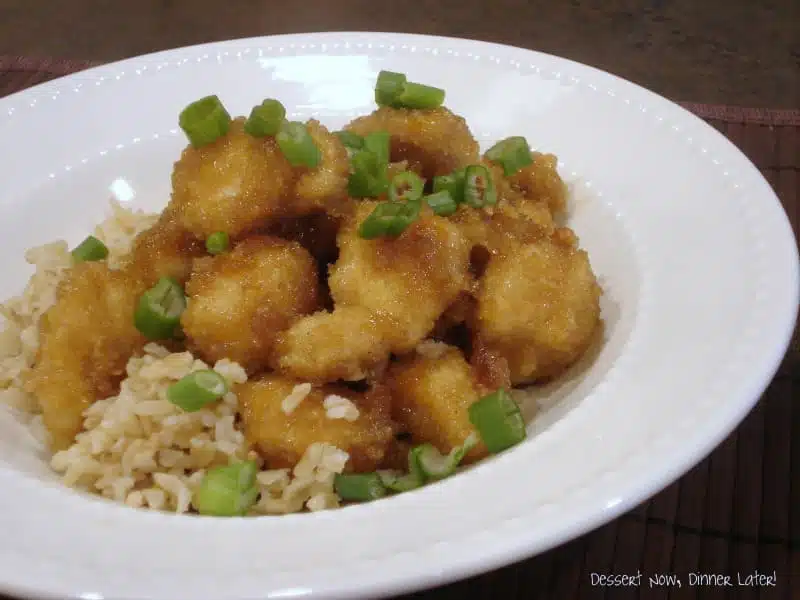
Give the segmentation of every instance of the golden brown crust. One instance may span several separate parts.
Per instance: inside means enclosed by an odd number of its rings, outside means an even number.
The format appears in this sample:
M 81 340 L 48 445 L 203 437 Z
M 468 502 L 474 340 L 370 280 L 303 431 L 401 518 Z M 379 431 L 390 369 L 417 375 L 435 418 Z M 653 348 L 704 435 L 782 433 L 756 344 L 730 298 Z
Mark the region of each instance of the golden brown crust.
M 44 423 L 51 436 L 53 451 L 68 447 L 82 427 L 82 412 L 96 400 L 114 395 L 125 372 L 125 366 L 130 356 L 141 348 L 146 341 L 134 326 L 133 316 L 138 297 L 147 288 L 141 280 L 125 271 L 111 269 L 103 262 L 83 262 L 74 266 L 59 286 L 56 303 L 44 314 L 40 322 L 40 344 L 39 355 L 28 382 L 29 389 L 36 395 L 42 409 Z
M 551 237 L 533 244 L 522 245 L 512 254 L 492 258 L 481 281 L 477 295 L 478 311 L 477 334 L 485 346 L 508 360 L 512 383 L 520 384 L 554 376 L 576 361 L 587 348 L 600 321 L 599 299 L 601 292 L 590 266 L 587 254 L 577 248 L 577 241 L 570 229 L 562 228 Z
M 425 178 L 446 174 L 479 160 L 479 146 L 472 135 L 465 120 L 444 107 L 430 110 L 411 110 L 382 107 L 371 114 L 354 120 L 346 128 L 360 135 L 381 131 L 387 131 L 391 137 L 391 161 L 408 161 L 409 169 L 417 172 Z
M 264 236 L 247 238 L 227 253 L 199 261 L 187 284 L 188 306 L 182 317 L 181 321 L 189 346 L 207 360 L 213 361 L 225 358 L 238 362 L 251 373 L 269 364 L 277 336 L 299 318 L 316 310 L 319 305 L 316 267 L 310 254 L 297 243 Z
M 425 442 L 431 443 L 444 453 L 464 443 L 468 436 L 476 432 L 469 420 L 468 407 L 481 397 L 481 389 L 470 366 L 458 349 L 449 347 L 442 356 L 430 357 L 418 355 L 409 355 L 391 366 L 387 375 L 386 382 L 392 392 L 392 416 L 411 437 L 415 444 Z M 482 442 L 468 454 L 464 462 L 472 462 L 485 456 L 487 452 Z
M 285 204 L 286 190 L 294 179 L 293 170 L 282 154 L 273 138 L 256 138 L 243 131 L 244 118 L 233 120 L 227 135 L 212 143 L 199 148 L 187 147 L 175 165 L 172 176 L 173 189 L 170 208 L 179 224 L 198 238 L 203 240 L 214 232 L 223 231 L 236 238 L 287 212 Z
M 152 227 L 142 232 L 135 238 L 130 256 L 127 262 L 127 268 L 135 272 L 149 286 L 153 285 L 162 277 L 171 277 L 183 284 L 188 278 L 192 268 L 193 259 L 201 257 L 205 253 L 204 244 L 177 223 L 171 213 L 165 211 L 160 218 Z
M 266 375 L 237 387 L 246 437 L 264 459 L 269 468 L 293 467 L 312 443 L 329 443 L 351 455 L 346 466 L 346 471 L 365 472 L 372 471 L 380 464 L 393 437 L 395 428 L 390 419 L 390 397 L 385 389 L 377 386 L 366 393 L 358 393 L 342 386 L 330 385 L 314 388 L 289 415 L 282 408 L 283 401 L 301 381 L 274 375 Z M 328 418 L 323 402 L 325 397 L 332 394 L 339 395 L 352 401 L 358 408 L 358 416 L 354 421 Z

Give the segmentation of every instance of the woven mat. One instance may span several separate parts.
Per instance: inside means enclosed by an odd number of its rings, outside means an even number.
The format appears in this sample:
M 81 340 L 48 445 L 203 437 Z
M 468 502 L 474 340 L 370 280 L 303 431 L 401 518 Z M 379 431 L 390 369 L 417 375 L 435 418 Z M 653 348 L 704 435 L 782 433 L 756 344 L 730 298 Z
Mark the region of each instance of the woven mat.
M 796 330 L 791 348 L 767 392 L 741 426 L 707 459 L 657 496 L 604 527 L 542 555 L 503 569 L 444 587 L 402 597 L 419 600 L 515 600 L 615 598 L 647 599 L 710 598 L 788 600 L 800 598 L 800 404 L 793 406 L 792 398 L 800 398 L 800 342 Z M 707 120 L 747 154 L 777 192 L 791 220 L 796 235 L 800 234 L 800 111 L 756 109 L 685 103 L 685 107 Z M 92 63 L 0 57 L 0 96 L 91 66 Z M 600 585 L 599 574 L 634 575 L 641 574 L 638 586 L 612 587 Z M 690 574 L 716 575 L 719 585 L 703 585 Z M 756 571 L 776 580 L 760 579 L 761 586 L 743 586 Z

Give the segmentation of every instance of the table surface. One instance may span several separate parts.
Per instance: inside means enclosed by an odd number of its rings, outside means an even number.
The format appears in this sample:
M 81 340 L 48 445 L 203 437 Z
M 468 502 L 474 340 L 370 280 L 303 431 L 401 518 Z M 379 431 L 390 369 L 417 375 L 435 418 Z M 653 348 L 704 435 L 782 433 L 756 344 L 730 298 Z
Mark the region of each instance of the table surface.
M 800 4 L 797 0 L 759 0 L 755 2 L 720 0 L 505 0 L 419 0 L 412 2 L 369 0 L 303 0 L 298 3 L 256 0 L 138 0 L 129 3 L 106 0 L 0 0 L 0 53 L 107 61 L 184 45 L 248 36 L 333 30 L 399 31 L 473 38 L 526 47 L 570 58 L 619 74 L 672 99 L 747 106 L 796 108 L 798 101 L 799 36 Z
M 364 0 L 309 0 L 296 4 L 250 0 L 140 0 L 124 3 L 107 0 L 0 0 L 0 55 L 108 61 L 182 45 L 249 36 L 329 30 L 401 31 L 474 38 L 516 45 L 560 55 L 614 72 L 675 100 L 756 107 L 799 108 L 798 75 L 800 71 L 800 3 L 796 0 L 761 0 L 754 2 L 719 0 L 564 0 L 546 3 L 536 0 L 422 0 L 406 4 Z M 800 406 L 794 406 L 800 379 L 800 345 L 797 336 L 772 386 L 747 420 L 706 460 L 651 501 L 598 530 L 532 560 L 481 577 L 407 597 L 422 600 L 491 599 L 634 598 L 800 598 L 800 442 Z M 800 132 L 796 115 L 753 125 L 750 113 L 709 111 L 700 114 L 742 148 L 779 194 L 797 234 L 800 211 Z M 689 589 L 655 592 L 644 588 L 630 592 L 591 587 L 588 572 L 636 572 L 638 568 L 650 573 L 697 571 L 726 574 L 777 570 L 781 581 L 778 590 Z M 0 95 L 64 73 L 65 65 L 43 68 L 28 60 L 17 68 L 7 59 L 0 75 Z

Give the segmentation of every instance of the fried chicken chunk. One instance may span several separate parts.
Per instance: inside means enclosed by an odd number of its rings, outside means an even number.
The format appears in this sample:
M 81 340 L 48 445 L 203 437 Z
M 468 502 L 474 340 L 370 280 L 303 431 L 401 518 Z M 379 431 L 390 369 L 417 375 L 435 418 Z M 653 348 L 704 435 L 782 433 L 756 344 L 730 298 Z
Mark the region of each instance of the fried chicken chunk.
M 601 293 L 585 251 L 578 249 L 576 236 L 568 229 L 559 229 L 553 236 L 532 244 L 521 245 L 515 252 L 494 257 L 489 262 L 478 289 L 477 334 L 485 348 L 498 353 L 508 361 L 512 383 L 520 384 L 555 376 L 579 358 L 589 345 L 600 320 L 599 300 Z
M 443 452 L 448 452 L 463 443 L 469 435 L 476 432 L 469 419 L 468 408 L 486 392 L 479 384 L 470 366 L 466 361 L 458 348 L 442 345 L 442 355 L 409 355 L 390 367 L 386 381 L 392 393 L 392 417 L 410 434 L 415 443 L 429 442 Z M 487 455 L 486 447 L 481 443 L 467 455 L 465 462 L 473 462 Z
M 154 285 L 160 277 L 171 277 L 182 284 L 186 282 L 191 271 L 193 259 L 202 256 L 204 252 L 203 244 L 177 223 L 172 214 L 165 212 L 153 226 L 142 232 L 135 238 L 126 268 L 134 272 L 149 286 Z
M 174 212 L 177 223 L 201 240 L 218 231 L 226 232 L 232 237 L 237 237 L 263 224 L 271 218 L 285 213 L 285 190 L 293 183 L 294 173 L 273 138 L 257 138 L 247 134 L 243 129 L 244 119 L 240 118 L 233 121 L 227 134 L 211 144 L 197 148 L 188 145 L 174 167 L 172 178 L 173 193 L 168 210 Z
M 339 259 L 331 269 L 329 280 L 331 292 L 336 307 L 361 306 L 374 313 L 385 327 L 384 338 L 390 341 L 392 352 L 400 353 L 410 350 L 432 329 L 436 320 L 469 284 L 469 244 L 456 226 L 447 219 L 437 216 L 427 210 L 398 237 L 368 240 L 359 236 L 358 227 L 377 205 L 373 202 L 362 202 L 354 218 L 341 231 L 338 238 L 340 253 Z
M 339 386 L 314 387 L 289 414 L 283 409 L 283 402 L 302 382 L 275 375 L 266 375 L 237 387 L 246 438 L 265 460 L 269 468 L 293 467 L 311 444 L 325 442 L 349 453 L 346 471 L 370 472 L 379 465 L 395 432 L 390 417 L 390 396 L 385 388 L 377 386 L 362 394 Z M 356 419 L 331 418 L 326 410 L 325 401 L 331 395 L 350 400 L 357 408 Z
M 73 267 L 58 288 L 56 302 L 43 316 L 40 322 L 40 351 L 28 384 L 41 404 L 44 423 L 50 434 L 53 451 L 67 448 L 81 429 L 83 411 L 95 401 L 115 394 L 129 357 L 143 346 L 146 341 L 134 326 L 134 312 L 139 296 L 147 287 L 141 280 L 124 270 L 111 270 L 103 261 L 79 263 Z
M 546 204 L 554 217 L 562 216 L 566 209 L 567 187 L 557 171 L 557 156 L 550 154 L 533 153 L 533 163 L 520 170 L 509 178 L 510 183 L 517 189 L 521 191 L 526 198 Z
M 546 198 L 541 198 L 518 187 L 509 179 L 505 177 L 501 168 L 488 162 L 481 163 L 488 168 L 497 191 L 497 203 L 493 207 L 477 209 L 462 203 L 452 218 L 473 245 L 485 247 L 491 254 L 502 253 L 514 248 L 520 243 L 531 243 L 553 234 L 556 227 L 551 209 Z
M 331 312 L 322 311 L 300 320 L 280 336 L 278 358 L 275 367 L 303 380 L 323 382 L 341 380 L 356 381 L 371 377 L 385 365 L 389 357 L 389 345 L 382 332 L 382 322 L 374 313 L 360 306 L 342 306 Z
M 310 254 L 297 243 L 269 237 L 252 237 L 236 245 L 232 251 L 200 261 L 189 279 L 186 289 L 189 300 L 181 321 L 189 346 L 210 362 L 225 358 L 238 362 L 251 373 L 268 363 L 277 335 L 288 327 L 298 318 L 318 309 L 318 292 L 316 266 Z
M 331 269 L 329 283 L 335 306 L 333 312 L 315 315 L 294 325 L 281 339 L 279 367 L 296 376 L 321 381 L 338 378 L 358 381 L 388 358 L 389 352 L 402 353 L 411 349 L 431 331 L 437 319 L 469 283 L 469 244 L 456 225 L 427 211 L 399 237 L 368 240 L 360 237 L 357 230 L 360 222 L 370 214 L 377 203 L 365 201 L 359 205 L 356 215 L 343 227 L 338 236 L 339 258 Z
M 387 131 L 391 137 L 391 160 L 396 161 L 408 161 L 409 169 L 416 171 L 425 178 L 446 174 L 479 160 L 479 145 L 473 137 L 465 120 L 444 107 L 430 110 L 412 110 L 381 107 L 371 114 L 354 120 L 346 128 L 361 136 L 378 131 Z
M 295 200 L 292 207 L 293 213 L 304 213 L 322 210 L 334 216 L 342 216 L 350 213 L 352 209 L 352 202 L 347 193 L 350 165 L 347 151 L 338 137 L 317 121 L 312 119 L 307 122 L 308 131 L 321 153 L 321 161 L 317 167 L 300 173 L 295 184 Z

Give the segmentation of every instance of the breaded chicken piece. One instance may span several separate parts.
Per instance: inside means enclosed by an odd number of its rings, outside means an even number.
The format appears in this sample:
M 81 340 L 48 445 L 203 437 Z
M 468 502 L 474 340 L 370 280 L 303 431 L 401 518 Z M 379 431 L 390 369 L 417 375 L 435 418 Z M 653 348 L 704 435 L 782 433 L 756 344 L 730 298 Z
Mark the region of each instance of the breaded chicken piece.
M 51 436 L 53 451 L 67 448 L 81 429 L 83 411 L 96 400 L 114 395 L 124 374 L 127 361 L 132 354 L 142 348 L 146 341 L 134 326 L 133 316 L 139 296 L 146 288 L 144 282 L 124 270 L 110 270 L 105 261 L 77 263 L 58 287 L 56 303 L 42 316 L 40 323 L 40 350 L 28 383 L 29 388 L 36 396 L 42 408 L 44 423 Z
M 217 141 L 199 148 L 187 147 L 174 167 L 172 178 L 173 193 L 169 207 L 179 224 L 202 241 L 211 234 L 220 231 L 228 233 L 231 237 L 236 238 L 275 217 L 286 213 L 286 191 L 294 181 L 294 173 L 272 137 L 258 138 L 249 135 L 243 130 L 244 118 L 239 118 L 232 122 L 228 133 Z
M 252 237 L 239 243 L 232 251 L 199 261 L 187 284 L 188 305 L 180 320 L 189 346 L 208 361 L 226 358 L 238 362 L 251 373 L 268 364 L 277 336 L 297 319 L 318 309 L 318 292 L 316 266 L 310 254 L 297 243 L 269 237 Z
M 277 368 L 296 377 L 314 381 L 359 380 L 380 372 L 391 352 L 402 353 L 411 349 L 431 331 L 437 319 L 469 284 L 469 245 L 456 226 L 428 210 L 399 237 L 365 240 L 358 235 L 358 226 L 372 211 L 376 202 L 361 202 L 355 215 L 344 224 L 338 236 L 339 258 L 330 271 L 329 284 L 335 305 L 333 312 L 316 314 L 299 321 L 280 337 Z
M 323 382 L 341 380 L 356 381 L 375 376 L 388 361 L 390 347 L 380 319 L 372 312 L 360 306 L 341 306 L 330 312 L 320 312 L 300 320 L 278 337 L 276 368 L 303 380 Z
M 362 136 L 373 132 L 386 131 L 391 135 L 391 161 L 408 161 L 409 169 L 417 172 L 425 178 L 446 174 L 465 166 L 475 163 L 479 160 L 479 145 L 473 137 L 465 120 L 444 107 L 428 110 L 412 110 L 381 107 L 369 115 L 358 118 L 351 122 L 346 129 Z
M 488 162 L 482 162 L 489 170 L 497 192 L 497 203 L 493 206 L 481 208 L 474 208 L 462 203 L 452 218 L 473 245 L 485 247 L 491 254 L 503 253 L 514 250 L 519 243 L 531 243 L 553 234 L 556 227 L 550 207 L 546 200 L 529 198 L 508 179 L 504 176 L 501 168 Z
M 410 350 L 431 331 L 436 320 L 469 284 L 469 259 L 470 245 L 457 226 L 445 218 L 437 216 L 425 208 L 420 217 L 396 238 L 363 239 L 358 234 L 358 226 L 374 209 L 376 202 L 362 202 L 354 218 L 343 227 L 338 237 L 340 252 L 339 259 L 331 269 L 329 283 L 336 308 L 347 306 L 360 306 L 374 313 L 385 326 L 385 335 L 390 344 L 392 352 L 401 353 Z
M 325 442 L 350 454 L 345 470 L 353 472 L 372 472 L 381 462 L 394 434 L 394 427 L 390 417 L 390 396 L 385 388 L 377 386 L 364 393 L 358 393 L 340 386 L 315 387 L 288 415 L 282 408 L 283 402 L 301 381 L 274 375 L 266 375 L 238 386 L 236 391 L 242 408 L 241 413 L 246 437 L 264 459 L 269 468 L 293 467 L 311 444 Z M 329 417 L 323 402 L 330 395 L 336 395 L 350 400 L 359 409 L 356 420 Z
M 392 393 L 392 417 L 410 434 L 415 444 L 429 442 L 445 453 L 462 444 L 470 434 L 477 433 L 469 419 L 468 407 L 488 392 L 478 382 L 471 367 L 457 348 L 445 347 L 442 354 L 429 356 L 409 355 L 390 367 L 385 381 Z M 483 443 L 479 443 L 467 456 L 464 462 L 473 462 L 487 456 L 487 451 Z
M 165 211 L 153 226 L 139 234 L 135 239 L 125 268 L 133 271 L 149 286 L 155 285 L 160 277 L 171 277 L 184 285 L 191 271 L 193 259 L 204 255 L 204 245 L 176 222 L 172 214 Z
M 303 213 L 322 210 L 331 215 L 342 216 L 350 214 L 353 208 L 353 200 L 349 198 L 347 191 L 350 168 L 348 153 L 338 136 L 334 135 L 324 126 L 314 119 L 307 121 L 308 131 L 321 152 L 321 163 L 313 169 L 300 172 L 294 190 L 295 198 L 291 207 L 292 213 Z
M 554 218 L 562 217 L 566 209 L 567 187 L 557 170 L 558 159 L 555 155 L 533 152 L 533 163 L 522 169 L 509 178 L 510 183 L 517 189 L 521 191 L 527 199 L 545 203 L 549 208 Z
M 554 377 L 577 360 L 587 348 L 600 321 L 599 301 L 601 290 L 592 271 L 586 252 L 578 249 L 576 236 L 568 229 L 559 229 L 553 236 L 536 243 L 523 245 L 507 256 L 496 256 L 491 259 L 481 280 L 477 294 L 478 316 L 475 332 L 487 349 L 498 353 L 507 360 L 513 385 Z

